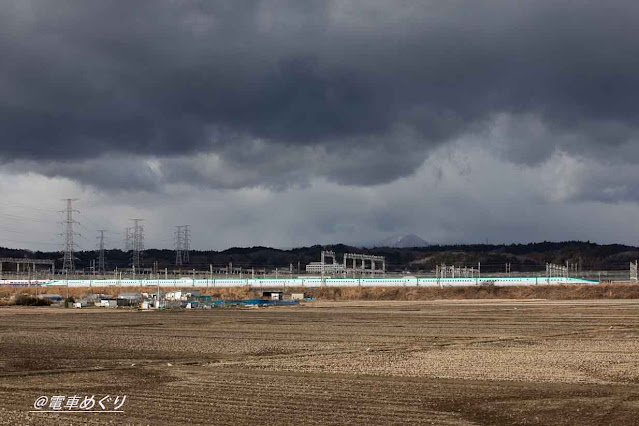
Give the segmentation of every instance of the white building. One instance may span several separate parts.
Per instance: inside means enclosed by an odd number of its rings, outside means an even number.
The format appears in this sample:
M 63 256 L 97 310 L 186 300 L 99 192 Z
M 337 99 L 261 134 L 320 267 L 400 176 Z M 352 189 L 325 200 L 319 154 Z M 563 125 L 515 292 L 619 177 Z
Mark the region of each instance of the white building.
M 344 271 L 344 266 L 336 263 L 330 264 L 324 264 L 321 262 L 312 262 L 306 265 L 306 273 L 315 274 L 323 274 L 327 275 L 334 274 L 342 274 Z

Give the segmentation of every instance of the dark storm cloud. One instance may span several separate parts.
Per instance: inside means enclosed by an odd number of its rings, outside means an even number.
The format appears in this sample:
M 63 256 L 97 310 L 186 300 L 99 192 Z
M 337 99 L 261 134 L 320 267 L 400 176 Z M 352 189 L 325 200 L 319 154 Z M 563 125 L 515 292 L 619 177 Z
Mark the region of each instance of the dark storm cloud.
M 186 182 L 224 188 L 260 185 L 279 188 L 302 183 L 316 175 L 342 183 L 360 185 L 388 182 L 415 171 L 433 148 L 465 135 L 499 135 L 499 152 L 511 161 L 532 164 L 546 160 L 556 149 L 593 157 L 605 152 L 629 162 L 627 152 L 636 144 L 639 82 L 639 4 L 632 1 L 602 2 L 543 1 L 388 2 L 368 1 L 301 2 L 297 1 L 137 1 L 133 2 L 29 1 L 15 0 L 0 9 L 0 129 L 2 162 L 20 162 L 49 175 L 64 176 L 97 186 L 118 188 L 139 181 L 149 191 L 168 182 Z M 125 158 L 143 165 L 141 170 L 116 165 Z M 147 169 L 146 158 L 157 158 L 156 169 Z

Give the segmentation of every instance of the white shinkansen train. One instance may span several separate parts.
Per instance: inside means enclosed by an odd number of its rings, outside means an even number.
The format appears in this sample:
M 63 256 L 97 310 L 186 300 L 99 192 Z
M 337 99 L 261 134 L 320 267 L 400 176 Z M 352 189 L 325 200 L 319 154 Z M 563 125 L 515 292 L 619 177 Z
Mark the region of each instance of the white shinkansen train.
M 260 289 L 268 288 L 303 287 L 464 287 L 492 285 L 497 286 L 520 286 L 574 284 L 590 285 L 599 284 L 599 281 L 565 277 L 513 277 L 435 278 L 400 277 L 386 278 L 340 278 L 301 277 L 297 278 L 265 278 L 255 279 L 251 278 L 195 279 L 188 278 L 174 279 L 92 279 L 28 280 L 0 280 L 0 286 L 32 286 L 53 287 L 58 286 L 81 287 L 142 286 L 159 287 L 194 287 L 198 288 L 217 287 L 245 287 Z

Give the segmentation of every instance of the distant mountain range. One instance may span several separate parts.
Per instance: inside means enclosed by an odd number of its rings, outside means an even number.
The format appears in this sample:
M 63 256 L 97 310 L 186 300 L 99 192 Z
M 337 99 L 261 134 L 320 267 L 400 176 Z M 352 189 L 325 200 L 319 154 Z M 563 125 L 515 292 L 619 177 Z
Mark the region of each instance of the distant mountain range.
M 422 247 L 426 247 L 431 245 L 428 242 L 417 236 L 413 234 L 399 234 L 390 237 L 379 242 L 374 246 L 380 247 L 403 248 Z

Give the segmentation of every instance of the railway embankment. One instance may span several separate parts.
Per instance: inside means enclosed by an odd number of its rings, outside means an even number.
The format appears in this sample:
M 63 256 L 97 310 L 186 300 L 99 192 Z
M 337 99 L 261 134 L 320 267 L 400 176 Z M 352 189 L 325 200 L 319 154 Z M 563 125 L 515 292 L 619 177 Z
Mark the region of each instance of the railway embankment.
M 446 287 L 337 287 L 305 288 L 289 287 L 282 289 L 285 295 L 296 293 L 303 293 L 308 297 L 318 300 L 343 301 L 362 300 L 398 300 L 402 301 L 462 299 L 530 299 L 563 300 L 622 299 L 639 299 L 639 284 L 613 283 L 611 284 L 585 285 L 551 285 L 502 287 L 498 286 Z M 262 296 L 260 289 L 244 287 L 233 287 L 231 288 L 217 288 L 199 289 L 201 295 L 208 295 L 218 299 L 245 299 L 258 298 Z M 24 294 L 35 295 L 56 293 L 66 297 L 67 289 L 63 287 L 40 288 L 6 287 L 0 289 L 0 305 L 7 305 L 18 296 Z M 146 292 L 155 295 L 156 287 L 107 287 L 103 288 L 69 288 L 69 297 L 79 298 L 89 293 L 116 296 L 125 292 Z M 169 288 L 162 288 L 162 292 L 172 290 Z

